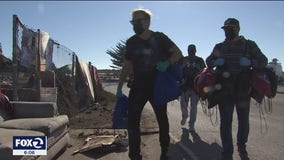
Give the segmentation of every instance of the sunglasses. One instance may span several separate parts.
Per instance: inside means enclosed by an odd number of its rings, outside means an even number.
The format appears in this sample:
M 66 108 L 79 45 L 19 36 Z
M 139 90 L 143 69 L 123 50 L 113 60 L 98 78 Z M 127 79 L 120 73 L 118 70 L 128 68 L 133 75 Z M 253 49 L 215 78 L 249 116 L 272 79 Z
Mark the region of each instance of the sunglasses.
M 130 22 L 132 25 L 137 24 L 141 24 L 143 20 L 146 20 L 146 18 L 139 18 L 141 19 L 131 20 Z

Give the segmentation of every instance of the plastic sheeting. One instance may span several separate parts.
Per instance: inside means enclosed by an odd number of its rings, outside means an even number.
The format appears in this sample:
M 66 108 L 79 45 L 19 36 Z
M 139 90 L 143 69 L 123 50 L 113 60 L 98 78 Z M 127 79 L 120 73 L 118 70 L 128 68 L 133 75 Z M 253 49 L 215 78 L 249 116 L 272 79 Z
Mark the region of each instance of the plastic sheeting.
M 93 99 L 94 101 L 94 92 L 93 88 L 94 88 L 93 86 L 91 73 L 90 72 L 89 65 L 86 63 L 82 61 L 78 58 L 78 62 L 82 70 L 84 76 L 87 81 L 86 82 L 90 92 Z

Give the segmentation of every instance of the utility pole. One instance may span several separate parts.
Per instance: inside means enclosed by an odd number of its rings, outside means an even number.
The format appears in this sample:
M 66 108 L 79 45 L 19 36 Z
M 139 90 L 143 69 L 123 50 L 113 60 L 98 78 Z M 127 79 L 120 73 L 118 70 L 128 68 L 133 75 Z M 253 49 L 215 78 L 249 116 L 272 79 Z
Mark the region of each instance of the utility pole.
M 0 41 L 0 55 L 3 55 L 2 45 Z
M 16 43 L 17 45 L 17 36 L 18 38 L 17 31 L 18 23 L 18 19 L 16 15 L 13 15 L 13 46 L 12 44 L 13 50 L 13 54 L 12 52 L 13 56 L 12 55 L 13 59 L 13 99 L 14 101 L 18 101 L 18 72 L 17 74 L 18 66 L 19 54 L 17 48 Z

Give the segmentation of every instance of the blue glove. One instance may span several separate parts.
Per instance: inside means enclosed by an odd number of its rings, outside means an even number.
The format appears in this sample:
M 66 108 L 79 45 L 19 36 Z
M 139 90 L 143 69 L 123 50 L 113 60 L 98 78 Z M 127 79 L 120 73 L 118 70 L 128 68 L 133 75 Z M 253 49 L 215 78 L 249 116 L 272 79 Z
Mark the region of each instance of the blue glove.
M 171 64 L 167 61 L 158 61 L 156 64 L 156 69 L 161 72 L 165 72 L 169 66 Z
M 123 96 L 123 93 L 121 89 L 118 89 L 116 93 L 116 97 L 119 98 Z
M 241 57 L 240 60 L 240 66 L 250 66 L 251 64 L 251 60 L 249 58 L 245 57 Z
M 224 65 L 224 59 L 222 58 L 218 58 L 213 62 L 213 66 L 220 66 Z

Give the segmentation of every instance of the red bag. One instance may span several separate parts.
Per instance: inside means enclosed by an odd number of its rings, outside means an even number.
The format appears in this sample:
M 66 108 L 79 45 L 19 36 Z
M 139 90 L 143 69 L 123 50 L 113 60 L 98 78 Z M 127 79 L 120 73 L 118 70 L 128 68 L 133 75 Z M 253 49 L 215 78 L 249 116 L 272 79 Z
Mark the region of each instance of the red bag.
M 265 70 L 266 69 L 253 69 L 252 72 L 251 78 L 251 82 L 250 82 L 253 88 L 261 95 L 267 96 L 268 97 L 272 97 L 272 94 L 271 83 L 267 74 Z
M 205 68 L 199 72 L 197 74 L 194 80 L 194 88 L 197 93 L 201 99 L 205 99 L 207 94 L 212 92 L 214 89 L 216 82 L 216 76 L 214 70 L 211 68 L 207 68 L 207 67 Z

